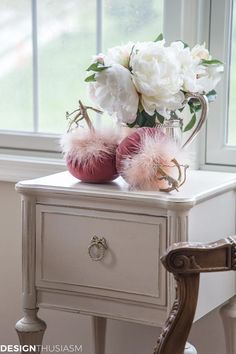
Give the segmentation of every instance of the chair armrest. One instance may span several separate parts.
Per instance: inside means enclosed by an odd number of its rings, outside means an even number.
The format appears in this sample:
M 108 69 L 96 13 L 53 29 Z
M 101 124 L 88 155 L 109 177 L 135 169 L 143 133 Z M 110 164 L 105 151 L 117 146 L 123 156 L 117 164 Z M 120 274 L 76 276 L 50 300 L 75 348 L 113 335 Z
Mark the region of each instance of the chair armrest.
M 236 236 L 232 236 L 225 239 L 212 243 L 206 245 L 198 243 L 183 243 L 173 244 L 164 255 L 161 260 L 166 269 L 174 275 L 177 284 L 176 293 L 176 297 L 171 311 L 158 340 L 157 346 L 154 350 L 154 354 L 183 354 L 185 345 L 192 325 L 197 305 L 200 273 L 205 272 L 214 272 L 236 270 Z
M 172 245 L 161 259 L 162 263 L 168 271 L 174 274 L 187 274 L 192 273 L 213 272 L 233 270 L 236 270 L 236 235 L 210 244 L 192 243 L 187 243 L 185 242 Z

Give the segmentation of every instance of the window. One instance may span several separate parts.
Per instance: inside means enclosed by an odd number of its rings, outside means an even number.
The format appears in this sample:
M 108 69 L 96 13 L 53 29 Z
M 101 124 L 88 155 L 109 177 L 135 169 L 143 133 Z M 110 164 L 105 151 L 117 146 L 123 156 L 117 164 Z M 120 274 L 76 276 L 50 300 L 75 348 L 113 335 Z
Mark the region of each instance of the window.
M 205 160 L 208 167 L 213 164 L 218 165 L 236 166 L 236 98 L 235 94 L 236 86 L 236 6 L 233 0 L 211 0 L 210 28 L 209 41 L 211 53 L 216 57 L 221 59 L 225 65 L 225 69 L 224 78 L 219 86 L 217 87 L 218 97 L 216 101 L 210 108 L 210 112 L 207 124 L 206 135 Z
M 236 7 L 235 3 L 234 3 L 232 11 L 232 24 L 231 41 L 232 39 L 231 46 L 231 60 L 230 65 L 231 63 L 230 76 L 230 87 L 229 91 L 230 95 L 229 100 L 229 112 L 228 133 L 228 144 L 232 146 L 236 146 L 236 102 L 235 98 L 236 90 Z
M 192 45 L 205 41 L 213 56 L 222 60 L 225 64 L 224 80 L 217 88 L 218 98 L 211 106 L 204 139 L 204 164 L 208 169 L 213 165 L 236 165 L 236 102 L 235 98 L 236 72 L 236 12 L 233 0 L 150 0 L 143 5 L 143 0 L 85 0 L 73 0 L 0 0 L 0 37 L 1 41 L 0 54 L 1 67 L 0 78 L 1 103 L 0 108 L 0 153 L 19 155 L 58 157 L 58 135 L 66 129 L 65 112 L 76 107 L 78 98 L 88 102 L 84 80 L 86 69 L 94 53 L 103 51 L 112 46 L 132 40 L 153 40 L 162 30 L 168 42 L 179 38 Z
M 78 97 L 87 102 L 86 87 L 84 81 L 85 71 L 91 60 L 92 55 L 97 52 L 104 51 L 111 46 L 117 45 L 128 40 L 152 40 L 162 31 L 163 13 L 163 0 L 151 0 L 143 5 L 143 0 L 86 0 L 86 7 L 84 0 L 12 0 L 0 0 L 0 36 L 1 40 L 0 55 L 1 66 L 0 81 L 1 100 L 0 111 L 0 146 L 6 150 L 14 148 L 16 153 L 20 150 L 34 150 L 40 152 L 44 150 L 50 152 L 59 150 L 55 135 L 61 133 L 66 130 L 65 112 L 72 109 L 76 106 Z

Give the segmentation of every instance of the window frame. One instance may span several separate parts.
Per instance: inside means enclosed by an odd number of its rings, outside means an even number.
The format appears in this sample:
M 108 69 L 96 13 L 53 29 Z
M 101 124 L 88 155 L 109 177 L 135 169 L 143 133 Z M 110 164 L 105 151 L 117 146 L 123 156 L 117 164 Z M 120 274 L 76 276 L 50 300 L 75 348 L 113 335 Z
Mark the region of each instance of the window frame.
M 227 15 L 228 7 L 233 0 L 222 0 L 215 2 L 215 0 L 195 0 L 190 2 L 189 0 L 165 0 L 164 5 L 163 22 L 164 26 L 163 30 L 165 39 L 169 42 L 180 38 L 192 46 L 205 41 L 207 46 L 216 58 L 221 58 L 225 63 L 230 49 L 227 43 L 229 34 L 225 33 L 222 29 L 228 19 Z M 65 169 L 65 164 L 61 158 L 59 142 L 59 135 L 53 134 L 43 134 L 24 132 L 16 132 L 0 131 L 0 180 L 7 180 L 7 172 L 6 168 L 10 170 L 9 179 L 15 181 L 21 178 L 29 178 L 54 172 L 58 172 Z M 227 93 L 225 89 L 229 74 L 228 64 L 226 66 L 226 71 L 222 85 L 217 87 L 219 95 L 215 103 L 211 104 L 208 120 L 205 128 L 201 135 L 197 145 L 194 145 L 194 150 L 198 155 L 198 159 L 194 166 L 195 168 L 210 169 L 227 169 L 230 164 L 231 159 L 226 157 L 230 153 L 234 153 L 236 158 L 235 149 L 227 147 L 222 148 L 222 133 L 220 143 L 216 150 L 215 139 L 217 139 L 217 132 L 222 131 L 223 126 L 225 130 L 225 111 L 227 108 Z M 97 52 L 100 52 L 102 40 L 102 10 L 103 0 L 97 0 Z M 32 18 L 38 15 L 35 6 L 36 0 L 31 0 L 32 4 Z M 224 45 L 224 53 L 219 53 L 219 47 L 217 50 L 217 42 L 223 41 Z M 14 165 L 18 169 L 21 164 L 22 172 L 18 173 L 19 178 L 14 171 Z M 37 81 L 37 59 L 36 57 L 34 76 Z M 37 42 L 35 42 L 33 48 L 34 57 L 37 53 Z M 215 32 L 215 28 L 220 22 L 222 28 Z M 34 86 L 34 96 L 37 89 Z M 225 18 L 222 21 L 222 12 Z M 34 99 L 37 107 L 37 98 Z M 225 159 L 220 161 L 219 157 Z M 34 36 L 38 34 L 34 31 Z M 33 165 L 35 160 L 35 168 Z
M 56 154 L 58 158 L 61 157 L 61 151 L 59 142 L 60 134 L 52 134 L 40 133 L 38 132 L 39 120 L 39 94 L 38 61 L 38 33 L 37 29 L 38 25 L 38 21 L 37 0 L 30 0 L 31 8 L 31 24 L 32 46 L 32 113 L 33 129 L 34 131 L 27 132 L 21 131 L 14 131 L 0 130 L 0 155 L 5 152 L 20 153 L 25 154 L 28 150 L 32 155 L 35 151 L 36 156 L 40 152 L 45 156 L 49 157 Z M 102 27 L 103 13 L 102 8 L 103 4 L 103 0 L 96 0 L 96 46 L 95 50 L 97 53 L 101 52 L 102 38 Z
M 212 55 L 225 63 L 225 69 L 222 80 L 216 89 L 218 96 L 215 102 L 210 104 L 207 122 L 205 126 L 202 130 L 196 144 L 192 144 L 190 150 L 195 156 L 193 163 L 194 168 L 235 172 L 236 170 L 236 146 L 231 146 L 226 143 L 228 124 L 228 116 L 230 73 L 231 35 L 231 27 L 225 25 L 231 23 L 232 15 L 233 0 L 197 0 L 189 2 L 188 0 L 178 0 L 174 3 L 170 0 L 166 0 L 166 18 L 171 12 L 176 14 L 173 18 L 173 24 L 172 28 L 168 27 L 168 22 L 165 31 L 165 37 L 170 41 L 180 38 L 186 42 L 191 46 L 196 44 L 205 42 L 207 47 Z
M 0 154 L 21 154 L 25 155 L 28 152 L 31 156 L 34 151 L 36 156 L 38 152 L 48 155 L 49 158 L 52 153 L 57 153 L 59 158 L 60 149 L 58 141 L 59 141 L 59 134 L 47 134 L 37 133 L 39 123 L 39 119 L 38 84 L 38 49 L 37 26 L 37 0 L 30 0 L 31 12 L 31 30 L 32 52 L 32 97 L 31 95 L 32 103 L 32 110 L 33 132 L 16 131 L 0 130 Z
M 220 59 L 225 65 L 223 79 L 216 89 L 218 94 L 217 100 L 212 105 L 211 103 L 205 130 L 202 141 L 202 163 L 201 167 L 205 169 L 212 169 L 234 171 L 236 166 L 236 146 L 227 145 L 227 134 L 229 114 L 230 73 L 231 47 L 231 31 L 233 11 L 233 0 L 223 0 L 217 1 L 211 0 L 211 6 L 209 28 L 209 50 L 215 57 Z
M 10 154 L 25 155 L 28 153 L 30 155 L 42 153 L 42 156 L 49 157 L 54 156 L 61 157 L 59 140 L 60 138 L 60 134 L 43 134 L 37 132 L 39 124 L 39 93 L 38 88 L 39 84 L 38 71 L 38 50 L 37 25 L 38 21 L 37 0 L 30 0 L 31 8 L 31 23 L 32 27 L 31 31 L 32 35 L 32 68 L 33 66 L 32 75 L 32 105 L 33 107 L 32 112 L 33 128 L 34 132 L 14 131 L 0 130 L 0 156 L 5 153 Z M 103 33 L 102 29 L 103 21 L 103 0 L 96 0 L 96 47 L 94 51 L 100 53 L 102 49 L 102 43 Z

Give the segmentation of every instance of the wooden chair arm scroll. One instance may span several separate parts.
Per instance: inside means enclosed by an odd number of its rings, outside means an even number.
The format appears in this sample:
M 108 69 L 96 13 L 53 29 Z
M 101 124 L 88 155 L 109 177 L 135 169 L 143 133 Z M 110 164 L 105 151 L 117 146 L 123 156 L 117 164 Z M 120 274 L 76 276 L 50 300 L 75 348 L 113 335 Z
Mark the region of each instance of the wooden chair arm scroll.
M 161 260 L 166 269 L 173 274 L 177 283 L 176 292 L 176 297 L 171 311 L 158 340 L 156 348 L 154 350 L 154 354 L 183 354 L 185 346 L 193 321 L 197 304 L 200 273 L 205 272 L 214 272 L 236 270 L 236 236 L 232 236 L 214 243 L 205 245 L 192 243 L 185 243 L 173 244 L 167 251 Z

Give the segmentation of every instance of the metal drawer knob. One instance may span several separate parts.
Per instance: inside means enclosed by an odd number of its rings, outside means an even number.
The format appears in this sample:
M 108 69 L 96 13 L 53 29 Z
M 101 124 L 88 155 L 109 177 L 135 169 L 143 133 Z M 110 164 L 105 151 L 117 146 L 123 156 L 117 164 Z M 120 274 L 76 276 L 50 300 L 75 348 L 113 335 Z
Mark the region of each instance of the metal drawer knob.
M 99 261 L 102 260 L 108 247 L 105 238 L 100 238 L 96 236 L 92 236 L 94 237 L 91 240 L 91 242 L 88 248 L 88 252 L 91 259 L 95 261 Z

